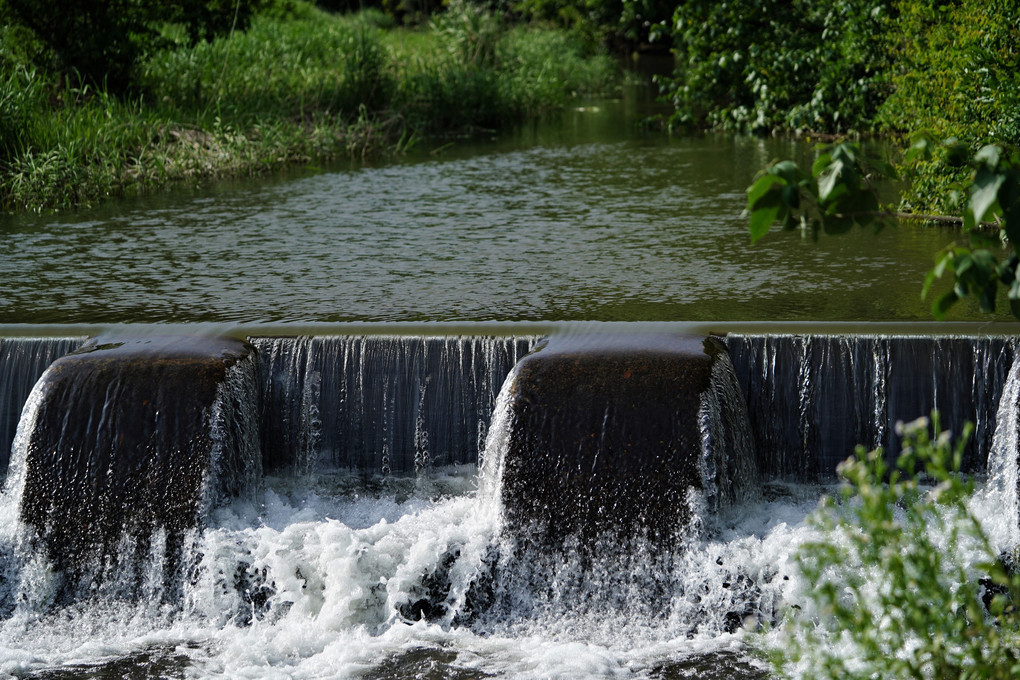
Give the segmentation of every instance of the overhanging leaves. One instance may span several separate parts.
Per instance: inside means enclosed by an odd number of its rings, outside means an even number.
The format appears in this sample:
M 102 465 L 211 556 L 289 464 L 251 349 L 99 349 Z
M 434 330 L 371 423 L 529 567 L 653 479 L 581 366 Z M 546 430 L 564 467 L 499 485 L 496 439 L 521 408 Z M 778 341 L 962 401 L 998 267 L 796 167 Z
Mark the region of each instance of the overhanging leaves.
M 952 276 L 952 289 L 938 296 L 932 307 L 933 314 L 941 319 L 959 299 L 974 296 L 983 311 L 994 312 L 999 285 L 1006 287 L 1013 316 L 1020 318 L 1020 184 L 1020 152 L 990 145 L 973 154 L 959 140 L 949 140 L 940 147 L 945 157 L 958 164 L 969 164 L 975 173 L 966 189 L 968 201 L 961 221 L 968 230 L 968 246 L 956 245 L 942 253 L 923 281 L 921 297 L 926 297 L 940 278 L 947 273 Z M 833 235 L 846 233 L 856 226 L 874 225 L 877 232 L 894 214 L 882 210 L 872 182 L 874 178 L 892 178 L 895 172 L 888 163 L 863 163 L 857 144 L 843 143 L 821 151 L 813 164 L 810 177 L 790 161 L 775 164 L 769 170 L 767 184 L 759 180 L 748 192 L 758 200 L 749 200 L 752 241 L 761 238 L 775 219 L 791 224 L 810 225 L 814 237 L 821 230 Z M 914 160 L 932 157 L 934 143 L 926 134 L 915 136 L 906 156 Z M 1007 243 L 1013 252 L 1007 257 L 1001 253 L 1002 243 Z M 989 226 L 997 227 L 997 233 L 986 231 Z

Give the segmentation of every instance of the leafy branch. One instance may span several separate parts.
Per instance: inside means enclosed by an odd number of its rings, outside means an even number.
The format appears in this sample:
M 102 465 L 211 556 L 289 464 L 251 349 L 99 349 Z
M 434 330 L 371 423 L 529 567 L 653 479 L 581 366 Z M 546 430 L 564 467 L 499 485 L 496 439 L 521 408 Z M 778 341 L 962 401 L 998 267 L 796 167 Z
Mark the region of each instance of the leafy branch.
M 899 213 L 882 207 L 876 183 L 898 177 L 894 167 L 887 162 L 864 158 L 858 145 L 847 141 L 822 150 L 808 174 L 792 161 L 779 161 L 765 170 L 747 190 L 752 243 L 763 237 L 777 221 L 786 230 L 798 230 L 817 239 L 819 232 L 842 235 L 856 226 L 873 228 L 876 232 L 900 218 L 957 223 L 968 232 L 966 240 L 951 245 L 937 254 L 935 266 L 927 274 L 921 293 L 926 298 L 934 282 L 949 273 L 952 277 L 953 288 L 936 299 L 932 306 L 933 315 L 941 319 L 956 302 L 971 295 L 977 298 L 982 312 L 994 312 L 999 285 L 1006 287 L 1011 313 L 1020 319 L 1020 167 L 1020 153 L 997 146 L 987 146 L 972 155 L 967 148 L 952 139 L 938 145 L 927 135 L 917 135 L 904 157 L 907 164 L 929 159 L 940 152 L 951 165 L 971 167 L 972 177 L 955 202 L 964 204 L 963 216 L 936 216 Z M 1002 244 L 1009 248 L 1003 255 Z

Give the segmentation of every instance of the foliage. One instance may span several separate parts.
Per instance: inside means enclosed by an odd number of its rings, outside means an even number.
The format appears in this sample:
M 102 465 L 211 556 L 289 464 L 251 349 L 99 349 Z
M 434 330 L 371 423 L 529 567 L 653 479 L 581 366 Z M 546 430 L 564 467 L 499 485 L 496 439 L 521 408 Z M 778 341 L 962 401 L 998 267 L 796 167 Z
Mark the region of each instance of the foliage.
M 0 166 L 28 149 L 32 143 L 35 132 L 33 114 L 42 103 L 43 89 L 41 80 L 35 70 L 27 67 L 16 67 L 5 73 L 0 70 Z
M 961 194 L 965 201 L 963 216 L 959 221 L 968 232 L 968 243 L 954 244 L 938 255 L 936 265 L 927 276 L 922 292 L 925 297 L 936 280 L 949 273 L 953 280 L 951 289 L 936 298 L 932 310 L 936 318 L 942 318 L 954 303 L 969 296 L 976 297 L 983 312 L 994 312 L 1000 284 L 1005 287 L 1012 314 L 1020 319 L 1020 152 L 988 145 L 972 156 L 966 147 L 952 140 L 943 146 L 935 145 L 927 135 L 916 138 L 907 156 L 908 160 L 930 158 L 938 151 L 943 163 L 970 168 L 971 179 Z M 782 161 L 771 166 L 747 189 L 751 239 L 755 241 L 765 235 L 777 220 L 786 229 L 797 228 L 816 236 L 820 229 L 833 234 L 844 233 L 856 225 L 879 228 L 892 219 L 904 215 L 880 209 L 875 179 L 895 177 L 894 169 L 887 163 L 863 161 L 857 144 L 843 143 L 821 153 L 808 174 L 791 161 Z M 1009 246 L 1008 253 L 1000 254 L 1003 243 Z
M 664 91 L 676 110 L 670 124 L 675 127 L 715 127 L 756 132 L 780 128 L 837 132 L 867 129 L 884 97 L 888 58 L 884 42 L 889 20 L 891 0 L 840 0 L 836 2 L 767 0 L 689 0 L 676 6 L 671 32 L 677 58 L 676 77 L 664 83 Z
M 764 236 L 774 222 L 779 221 L 785 230 L 797 229 L 816 238 L 820 229 L 829 234 L 840 234 L 850 230 L 854 225 L 883 227 L 879 196 L 873 180 L 876 176 L 887 176 L 895 172 L 888 163 L 863 158 L 858 144 L 842 143 L 822 151 L 815 160 L 810 174 L 803 171 L 795 162 L 787 160 L 773 164 L 747 189 L 752 243 Z
M 421 25 L 426 23 L 431 15 L 441 10 L 443 4 L 442 0 L 381 0 L 383 10 L 400 24 L 407 25 Z
M 908 132 L 921 129 L 938 138 L 954 136 L 971 144 L 1020 144 L 1020 20 L 1015 3 L 1009 0 L 972 0 L 966 3 L 901 0 L 897 4 L 899 17 L 895 39 L 891 47 L 897 68 L 893 70 L 891 94 L 882 106 L 881 123 L 893 131 Z
M 892 57 L 897 67 L 891 70 L 891 90 L 879 113 L 878 120 L 881 128 L 895 132 L 925 131 L 937 139 L 954 137 L 974 151 L 988 144 L 1020 145 L 1020 17 L 1012 0 L 975 0 L 963 3 L 933 3 L 927 0 L 900 0 L 897 4 L 899 16 L 895 38 L 891 45 Z M 905 199 L 906 205 L 929 211 L 944 212 L 952 207 L 947 202 L 951 187 L 961 179 L 952 165 L 937 157 L 917 162 L 911 169 L 913 182 Z
M 500 80 L 501 97 L 522 117 L 539 115 L 552 109 L 566 105 L 570 98 L 610 92 L 616 80 L 617 66 L 614 60 L 605 55 L 585 57 L 580 43 L 571 36 L 561 31 L 527 29 L 519 26 L 508 31 L 499 45 L 497 61 L 504 76 Z
M 471 67 L 490 66 L 494 64 L 496 55 L 496 45 L 504 30 L 501 22 L 497 16 L 483 7 L 469 3 L 465 0 L 450 0 L 445 12 L 435 15 L 430 24 L 431 30 L 439 35 L 453 56 Z
M 838 468 L 844 482 L 838 503 L 828 498 L 814 518 L 822 538 L 800 546 L 795 559 L 810 588 L 804 608 L 791 611 L 787 636 L 774 651 L 777 671 L 794 674 L 800 668 L 813 678 L 1016 678 L 1020 672 L 1016 642 L 1020 627 L 1020 579 L 996 555 L 983 529 L 967 505 L 974 484 L 959 477 L 959 466 L 968 432 L 953 446 L 948 432 L 939 433 L 937 416 L 933 416 L 931 436 L 928 418 L 897 427 L 905 442 L 895 469 L 890 470 L 880 449 L 867 454 L 862 447 Z M 920 482 L 929 480 L 934 486 L 926 489 Z
M 314 4 L 306 0 L 270 0 L 257 12 L 260 16 L 280 21 L 313 20 L 319 18 L 322 14 L 319 4 Z
M 669 124 L 674 128 L 712 127 L 760 133 L 782 130 L 832 134 L 909 133 L 921 130 L 938 139 L 954 137 L 974 152 L 987 145 L 1020 145 L 1020 15 L 1013 0 L 975 0 L 971 2 L 916 0 L 723 0 L 687 0 L 677 5 L 672 21 L 661 28 L 671 35 L 677 59 L 675 76 L 662 82 L 663 93 L 675 108 Z M 914 161 L 900 168 L 900 176 L 909 182 L 902 201 L 904 210 L 945 213 L 954 207 L 947 201 L 952 187 L 966 178 L 960 171 L 937 155 Z
M 28 65 L 29 50 L 0 50 L 0 208 L 6 211 L 64 209 L 92 204 L 107 196 L 152 190 L 177 182 L 197 183 L 220 177 L 261 173 L 292 163 L 321 162 L 332 158 L 403 152 L 426 134 L 458 133 L 480 127 L 496 128 L 561 106 L 572 94 L 611 86 L 615 72 L 608 58 L 584 59 L 575 42 L 561 31 L 528 27 L 500 28 L 486 66 L 468 65 L 448 31 L 378 30 L 379 12 L 342 18 L 305 5 L 290 18 L 275 18 L 271 13 L 257 16 L 247 31 L 188 46 L 174 44 L 148 54 L 137 72 L 142 94 L 133 97 L 115 96 L 86 82 L 58 79 Z
M 668 48 L 670 36 L 660 28 L 670 21 L 676 3 L 670 0 L 514 0 L 509 3 L 512 13 L 533 21 L 552 23 L 568 29 L 581 40 L 588 52 L 598 52 L 608 50 L 620 52 L 645 44 L 658 43 Z
M 259 16 L 246 33 L 199 44 L 190 50 L 168 49 L 153 55 L 145 65 L 142 81 L 150 91 L 159 93 L 163 103 L 198 116 L 209 113 L 244 124 L 253 122 L 251 118 L 270 116 L 304 116 L 315 110 L 354 115 L 362 105 L 371 110 L 381 108 L 388 98 L 390 84 L 385 72 L 386 57 L 376 31 L 361 23 L 328 21 L 322 19 L 278 21 Z
M 158 26 L 168 21 L 182 24 L 192 44 L 244 27 L 262 0 L 175 0 L 171 2 L 151 0 L 4 0 L 0 7 L 0 17 L 28 29 L 50 50 L 57 70 L 65 75 L 82 79 L 89 85 L 118 93 L 127 91 L 134 81 L 137 66 L 145 54 L 160 44 Z
M 969 164 L 973 169 L 973 178 L 967 189 L 967 202 L 963 217 L 963 226 L 970 231 L 970 243 L 953 245 L 941 253 L 934 268 L 927 276 L 923 293 L 927 293 L 935 280 L 947 273 L 952 275 L 954 282 L 953 288 L 936 299 L 932 310 L 939 318 L 957 301 L 968 296 L 977 296 L 982 311 L 994 312 L 999 284 L 1006 287 L 1010 310 L 1015 317 L 1020 318 L 1020 177 L 1020 155 L 1016 150 L 1008 151 L 996 146 L 986 146 L 970 159 Z M 930 141 L 922 137 L 914 146 L 916 153 L 929 154 Z M 979 229 L 987 220 L 994 220 L 997 227 L 992 236 Z M 1003 243 L 1011 245 L 1010 253 L 1002 258 L 998 254 Z
M 400 59 L 401 67 L 394 105 L 403 112 L 412 126 L 430 133 L 478 128 L 496 128 L 508 121 L 538 115 L 565 104 L 570 96 L 607 91 L 613 84 L 616 72 L 615 65 L 608 57 L 583 57 L 580 45 L 562 31 L 518 26 L 502 31 L 492 44 L 480 49 L 467 37 L 456 37 L 448 24 L 433 27 L 428 36 L 441 50 L 422 53 L 416 58 Z M 478 55 L 478 65 L 468 60 L 471 54 Z M 465 23 L 457 22 L 452 25 L 461 29 Z

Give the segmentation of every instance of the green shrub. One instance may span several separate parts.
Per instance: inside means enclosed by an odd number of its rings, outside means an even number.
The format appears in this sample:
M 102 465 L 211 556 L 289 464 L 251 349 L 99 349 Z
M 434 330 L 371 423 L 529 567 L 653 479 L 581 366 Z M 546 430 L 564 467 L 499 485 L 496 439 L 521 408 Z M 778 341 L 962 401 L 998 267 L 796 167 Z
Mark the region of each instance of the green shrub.
M 182 25 L 165 25 L 160 30 L 165 47 L 149 52 L 139 68 L 137 96 L 114 95 L 85 79 L 59 78 L 25 66 L 30 49 L 14 50 L 15 42 L 0 44 L 0 184 L 0 207 L 6 210 L 45 210 L 81 206 L 118 193 L 143 191 L 176 182 L 264 172 L 287 163 L 316 161 L 405 149 L 421 135 L 500 127 L 559 106 L 572 94 L 607 86 L 615 72 L 608 58 L 583 59 L 576 43 L 559 31 L 519 27 L 507 31 L 491 14 L 464 7 L 456 29 L 440 20 L 430 31 L 395 30 L 385 34 L 377 28 L 379 11 L 340 18 L 296 1 L 304 18 L 278 18 L 272 10 L 255 17 L 247 31 L 187 46 L 188 38 Z
M 473 67 L 460 63 L 451 56 L 431 61 L 401 78 L 397 96 L 398 107 L 403 111 L 411 127 L 428 133 L 459 132 L 473 128 L 496 128 L 502 120 L 516 118 L 516 112 L 507 110 L 502 104 L 498 82 L 499 74 L 491 67 Z
M 563 105 L 571 98 L 609 92 L 617 76 L 617 67 L 613 59 L 605 55 L 585 56 L 580 41 L 561 31 L 539 30 L 528 28 L 514 28 L 505 35 L 499 46 L 498 63 L 502 72 L 501 89 L 504 98 L 512 104 L 512 108 L 524 115 L 535 115 Z
M 5 0 L 0 7 L 0 18 L 29 29 L 51 51 L 55 68 L 65 75 L 80 78 L 90 85 L 115 93 L 124 93 L 135 83 L 138 65 L 145 54 L 161 45 L 159 26 L 166 22 L 180 23 L 192 44 L 244 28 L 262 0 L 31 0 Z
M 657 41 L 668 47 L 668 34 L 660 30 L 660 26 L 670 22 L 676 3 L 670 0 L 515 0 L 501 4 L 509 4 L 512 14 L 522 16 L 529 20 L 552 24 L 568 29 L 579 39 L 587 53 L 601 53 L 607 51 L 621 52 L 645 44 Z
M 889 131 L 901 133 L 924 131 L 939 140 L 954 137 L 974 151 L 987 144 L 1020 145 L 1020 14 L 1011 0 L 976 0 L 964 3 L 932 3 L 925 0 L 901 0 L 897 5 L 899 16 L 893 50 L 895 68 L 891 70 L 891 94 L 881 108 L 880 123 Z M 955 208 L 947 199 L 963 176 L 951 166 L 936 159 L 927 159 L 909 169 L 913 184 L 904 198 L 906 208 L 927 212 L 949 212 Z
M 35 125 L 43 104 L 43 83 L 35 70 L 24 67 L 18 67 L 6 72 L 0 71 L 0 164 L 6 164 L 13 158 L 25 152 L 32 145 Z
M 497 44 L 504 31 L 502 23 L 498 17 L 483 7 L 472 4 L 466 0 L 450 0 L 445 11 L 435 15 L 430 22 L 430 29 L 439 36 L 441 41 L 454 57 L 473 67 L 492 66 L 495 62 Z
M 561 31 L 526 27 L 516 27 L 500 33 L 490 55 L 480 59 L 481 65 L 471 65 L 466 56 L 477 48 L 465 47 L 461 38 L 451 38 L 448 28 L 437 27 L 430 34 L 438 49 L 424 58 L 403 61 L 400 66 L 395 106 L 405 113 L 412 127 L 430 132 L 458 131 L 470 128 L 494 128 L 530 116 L 539 115 L 564 104 L 570 96 L 607 91 L 615 78 L 616 67 L 609 57 L 584 58 L 579 44 Z
M 796 561 L 809 588 L 799 608 L 791 610 L 782 639 L 773 649 L 774 665 L 781 674 L 808 678 L 916 678 L 920 679 L 1015 678 L 1020 674 L 1018 651 L 1020 580 L 1000 559 L 968 505 L 974 486 L 958 474 L 966 434 L 953 446 L 948 432 L 939 432 L 935 416 L 930 435 L 928 418 L 901 427 L 905 445 L 894 470 L 890 470 L 880 450 L 866 454 L 862 448 L 838 469 L 845 482 L 838 501 L 828 500 L 814 518 L 822 537 L 799 547 Z
M 677 59 L 676 76 L 665 85 L 676 112 L 671 122 L 674 127 L 718 127 L 742 131 L 761 132 L 779 128 L 831 132 L 866 129 L 884 97 L 884 77 L 887 61 L 884 40 L 891 0 L 839 0 L 835 2 L 767 0 L 690 0 L 675 7 L 672 36 Z

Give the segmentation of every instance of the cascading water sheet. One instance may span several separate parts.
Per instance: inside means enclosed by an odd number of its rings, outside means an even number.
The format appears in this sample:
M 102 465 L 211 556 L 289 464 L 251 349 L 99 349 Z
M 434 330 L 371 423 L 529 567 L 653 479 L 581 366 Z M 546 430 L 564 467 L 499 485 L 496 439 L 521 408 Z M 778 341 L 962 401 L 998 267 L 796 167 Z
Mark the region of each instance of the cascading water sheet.
M 1008 337 L 896 336 L 870 335 L 756 335 L 732 333 L 725 337 L 747 405 L 764 475 L 787 480 L 831 480 L 837 464 L 850 455 L 858 444 L 870 449 L 882 446 L 889 452 L 898 451 L 899 443 L 894 426 L 897 421 L 910 421 L 939 410 L 944 425 L 959 435 L 966 421 L 975 426 L 964 461 L 965 471 L 984 471 L 996 424 L 996 412 L 1015 352 L 1015 341 Z
M 24 404 L 37 380 L 53 361 L 78 347 L 84 341 L 84 337 L 54 338 L 12 338 L 0 338 L 0 469 L 6 469 L 11 449 Z
M 534 337 L 319 336 L 292 338 L 251 338 L 262 359 L 268 417 L 262 421 L 267 470 L 299 473 L 329 469 L 372 474 L 407 473 L 433 465 L 476 464 L 495 399 L 503 378 L 536 341 Z

